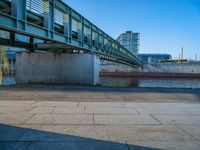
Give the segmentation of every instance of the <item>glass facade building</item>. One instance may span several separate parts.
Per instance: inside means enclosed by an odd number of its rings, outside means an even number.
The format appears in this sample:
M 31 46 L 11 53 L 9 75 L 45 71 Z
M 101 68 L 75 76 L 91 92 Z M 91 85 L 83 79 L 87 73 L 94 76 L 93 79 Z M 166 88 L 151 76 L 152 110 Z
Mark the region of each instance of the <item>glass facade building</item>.
M 139 58 L 142 62 L 143 63 L 159 63 L 160 61 L 167 60 L 171 60 L 172 58 L 173 57 L 169 54 L 139 54 L 139 56 L 138 54 Z
M 135 32 L 130 31 L 126 31 L 126 32 L 121 34 L 117 39 L 118 42 L 131 52 L 137 56 L 138 56 L 139 48 L 140 34 Z

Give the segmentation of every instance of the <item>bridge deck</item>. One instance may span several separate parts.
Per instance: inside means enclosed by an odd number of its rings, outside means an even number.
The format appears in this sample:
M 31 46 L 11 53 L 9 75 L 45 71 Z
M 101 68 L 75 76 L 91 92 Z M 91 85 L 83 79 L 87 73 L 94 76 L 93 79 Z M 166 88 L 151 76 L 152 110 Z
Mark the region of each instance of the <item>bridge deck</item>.
M 138 58 L 121 45 L 116 41 L 85 18 L 71 8 L 65 3 L 60 0 L 28 0 L 24 1 L 18 0 L 2 0 L 0 4 L 0 29 L 7 30 L 9 33 L 9 42 L 11 37 L 12 43 L 6 42 L 1 42 L 1 44 L 7 44 L 15 46 L 16 34 L 28 35 L 29 43 L 35 45 L 26 48 L 49 50 L 50 49 L 80 49 L 86 52 L 90 52 L 99 54 L 101 58 L 113 61 L 117 61 L 123 63 L 127 63 L 133 65 L 142 65 Z M 51 45 L 51 46 L 44 48 L 46 45 L 46 43 L 53 43 L 60 44 L 59 48 Z M 40 44 L 33 39 L 41 39 Z M 13 34 L 13 36 L 10 35 Z

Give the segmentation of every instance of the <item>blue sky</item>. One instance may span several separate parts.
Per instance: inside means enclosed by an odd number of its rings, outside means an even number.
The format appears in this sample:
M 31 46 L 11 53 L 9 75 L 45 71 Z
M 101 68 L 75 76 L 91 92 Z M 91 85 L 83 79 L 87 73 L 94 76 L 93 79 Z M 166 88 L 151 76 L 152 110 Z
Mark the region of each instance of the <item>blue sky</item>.
M 66 3 L 81 14 L 86 18 L 96 25 L 101 29 L 114 38 L 116 38 L 123 32 L 127 30 L 131 30 L 135 32 L 140 32 L 141 36 L 140 43 L 140 53 L 167 53 L 172 54 L 173 58 L 177 58 L 181 50 L 182 45 L 184 49 L 184 54 L 185 58 L 194 59 L 196 53 L 200 61 L 200 0 L 65 0 Z

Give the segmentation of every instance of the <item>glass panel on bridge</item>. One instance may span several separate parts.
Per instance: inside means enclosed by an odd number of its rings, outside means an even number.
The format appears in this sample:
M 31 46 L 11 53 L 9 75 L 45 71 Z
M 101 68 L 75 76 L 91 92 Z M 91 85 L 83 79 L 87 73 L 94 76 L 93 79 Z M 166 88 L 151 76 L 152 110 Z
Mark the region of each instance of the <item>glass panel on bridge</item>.
M 104 38 L 104 50 L 107 50 L 108 44 L 108 39 Z
M 60 11 L 58 9 L 54 9 L 54 23 L 55 21 L 54 29 L 56 32 L 61 33 L 63 34 L 64 32 L 64 25 L 63 27 L 64 21 L 64 14 Z
M 44 4 L 43 0 L 27 0 L 26 2 L 26 6 L 27 10 L 28 10 L 37 14 L 43 15 L 44 11 Z
M 60 24 L 58 25 L 63 25 L 64 15 L 62 12 L 57 9 L 54 9 L 54 15 L 55 23 Z
M 97 40 L 98 36 L 97 38 L 98 34 L 97 33 L 93 31 L 92 34 L 92 45 L 95 46 L 96 46 Z
M 44 18 L 43 19 L 44 11 L 44 4 L 43 0 L 28 0 L 26 1 L 27 15 L 27 21 L 28 21 L 37 25 L 42 26 L 43 26 L 43 22 Z
M 84 41 L 85 43 L 89 43 L 90 38 L 91 34 L 91 29 L 85 26 L 84 27 Z
M 79 33 L 78 35 L 79 29 L 79 25 L 80 27 L 79 23 L 80 24 L 77 20 L 72 19 L 72 38 L 77 40 L 78 38 L 79 40 Z
M 98 44 L 99 48 L 102 48 L 103 40 L 103 38 L 100 34 L 99 39 L 99 46 Z

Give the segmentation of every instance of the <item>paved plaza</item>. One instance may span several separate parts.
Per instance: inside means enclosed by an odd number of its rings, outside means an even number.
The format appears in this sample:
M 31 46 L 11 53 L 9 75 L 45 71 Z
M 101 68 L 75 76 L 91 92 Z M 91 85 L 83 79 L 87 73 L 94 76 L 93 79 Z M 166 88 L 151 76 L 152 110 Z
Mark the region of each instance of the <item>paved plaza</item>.
M 139 149 L 146 150 L 161 149 L 196 150 L 200 150 L 200 105 L 198 92 L 181 93 L 180 91 L 168 93 L 169 92 L 150 92 L 143 90 L 143 92 L 127 90 L 123 92 L 106 90 L 106 92 L 99 89 L 95 90 L 60 90 L 28 89 L 20 88 L 14 89 L 0 88 L 0 150 L 36 150 L 38 149 L 45 150 L 131 150 Z M 181 102 L 181 94 L 185 95 L 185 98 L 191 99 L 191 103 L 183 98 L 183 102 Z M 137 98 L 143 101 L 135 100 L 130 101 Z M 162 102 L 163 98 L 167 102 Z M 145 93 L 147 97 L 145 101 Z M 156 98 L 155 102 L 152 98 Z M 180 101 L 178 103 L 178 97 Z

